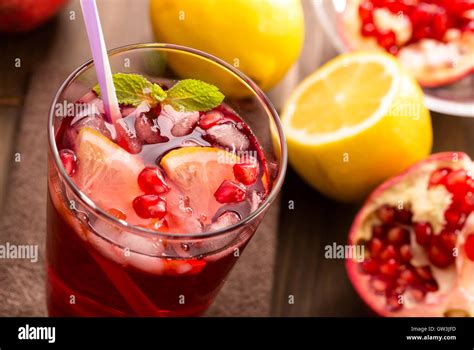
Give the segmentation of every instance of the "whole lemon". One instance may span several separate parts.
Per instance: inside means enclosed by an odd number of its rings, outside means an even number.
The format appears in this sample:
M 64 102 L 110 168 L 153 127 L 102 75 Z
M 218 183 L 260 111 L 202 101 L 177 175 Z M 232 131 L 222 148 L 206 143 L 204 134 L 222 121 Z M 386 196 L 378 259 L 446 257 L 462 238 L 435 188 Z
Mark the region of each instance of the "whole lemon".
M 150 7 L 152 26 L 157 41 L 195 48 L 219 57 L 240 70 L 252 79 L 264 90 L 270 89 L 282 78 L 298 57 L 303 43 L 304 29 L 303 11 L 299 0 L 151 0 Z M 232 95 L 244 95 L 242 85 L 218 69 L 209 69 L 209 65 L 197 63 L 181 56 L 176 55 L 168 60 L 171 66 L 178 74 L 188 77 L 200 78 L 210 82 L 217 83 L 224 93 Z

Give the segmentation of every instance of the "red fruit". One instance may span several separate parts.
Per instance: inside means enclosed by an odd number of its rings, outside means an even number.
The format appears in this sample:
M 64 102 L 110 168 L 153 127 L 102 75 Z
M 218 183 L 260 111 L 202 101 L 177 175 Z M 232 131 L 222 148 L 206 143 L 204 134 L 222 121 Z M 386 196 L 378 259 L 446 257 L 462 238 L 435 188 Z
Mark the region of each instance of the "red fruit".
M 459 289 L 465 284 L 466 268 L 462 265 L 474 262 L 474 232 L 463 237 L 465 231 L 464 224 L 465 218 L 472 211 L 460 211 L 466 196 L 455 196 L 445 191 L 438 191 L 434 197 L 431 186 L 448 186 L 458 192 L 462 184 L 466 184 L 471 188 L 472 179 L 466 169 L 471 169 L 471 161 L 464 153 L 456 153 L 457 157 L 453 157 L 453 153 L 442 153 L 432 155 L 394 178 L 390 179 L 374 190 L 355 218 L 349 237 L 349 244 L 365 239 L 371 258 L 363 265 L 355 257 L 347 258 L 346 263 L 350 279 L 356 290 L 363 299 L 376 313 L 386 316 L 442 316 L 452 309 L 452 300 L 456 300 L 456 306 L 463 310 L 471 310 L 473 296 Z M 397 210 L 392 204 L 397 199 L 404 200 L 407 210 Z M 457 256 L 455 247 L 464 242 L 463 253 Z M 406 300 L 411 301 L 399 307 L 394 300 Z M 413 218 L 425 217 L 427 221 L 414 223 Z M 440 214 L 446 218 L 446 223 L 439 222 Z M 436 215 L 427 215 L 426 209 Z M 444 168 L 456 168 L 451 172 Z
M 386 233 L 386 227 L 383 225 L 373 225 L 372 228 L 372 233 L 373 237 L 379 238 L 382 239 L 385 237 Z
M 396 249 L 395 246 L 391 245 L 388 245 L 388 246 L 384 248 L 379 257 L 383 261 L 387 261 L 391 259 L 399 259 L 398 254 Z
M 416 266 L 415 271 L 417 275 L 421 280 L 426 281 L 433 279 L 431 268 L 429 265 L 425 265 L 427 266 L 417 267 Z
M 44 0 L 40 1 L 36 0 L 10 0 L 8 1 L 0 1 L 0 31 L 5 32 L 24 32 L 36 28 L 57 13 L 64 4 L 65 4 L 66 0 Z
M 444 185 L 446 184 L 446 180 L 448 175 L 452 170 L 449 168 L 441 168 L 434 171 L 433 172 L 430 177 L 429 182 L 429 186 Z
M 403 224 L 411 224 L 412 220 L 413 213 L 409 210 L 405 209 L 397 209 L 396 212 L 396 221 Z
M 447 177 L 446 182 L 446 187 L 449 192 L 453 193 L 454 196 L 459 197 L 465 194 L 470 188 L 468 182 L 468 175 L 464 169 L 453 170 Z
M 138 184 L 141 190 L 148 194 L 162 194 L 168 192 L 170 189 L 169 185 L 166 182 L 161 171 L 158 167 L 145 167 L 140 173 L 138 177 Z
M 473 192 L 468 192 L 460 199 L 459 204 L 459 210 L 466 214 L 467 214 L 474 210 L 474 196 Z
M 399 285 L 410 285 L 417 281 L 417 277 L 413 271 L 406 269 L 402 271 L 401 271 L 397 281 Z
M 461 212 L 451 208 L 448 208 L 444 214 L 444 215 L 446 222 L 446 228 L 454 230 L 462 228 L 463 225 L 465 221 L 465 214 Z
M 338 29 L 343 42 L 348 50 L 372 50 L 376 41 L 380 49 L 398 57 L 402 63 L 418 81 L 422 86 L 431 88 L 450 84 L 459 80 L 474 72 L 474 62 L 471 58 L 474 53 L 474 48 L 472 44 L 474 37 L 474 20 L 472 16 L 472 8 L 474 3 L 470 0 L 357 0 L 346 2 L 346 7 L 339 21 Z M 401 43 L 402 36 L 396 37 L 397 33 L 392 31 L 382 32 L 382 28 L 375 25 L 373 11 L 379 8 L 392 12 L 392 16 L 402 16 L 404 23 L 410 22 L 411 30 L 411 37 Z M 460 55 L 456 59 L 457 64 L 447 59 L 443 59 L 444 55 L 448 57 L 453 46 Z M 410 29 L 407 27 L 402 30 L 409 35 Z M 431 50 L 428 46 L 436 46 L 436 50 Z M 412 64 L 415 57 L 418 64 Z M 458 31 L 462 36 L 455 35 Z M 445 35 L 451 31 L 452 35 Z
M 373 238 L 369 243 L 368 245 L 370 254 L 372 257 L 377 258 L 382 251 L 384 245 L 383 241 L 377 238 Z
M 428 257 L 431 263 L 436 266 L 442 268 L 449 266 L 450 264 L 454 262 L 454 257 L 451 251 L 448 251 L 444 249 L 444 247 L 439 244 L 433 244 L 429 247 L 428 252 Z
M 153 194 L 147 194 L 136 197 L 133 201 L 133 207 L 137 215 L 141 217 L 146 219 L 151 218 L 156 218 L 161 219 L 167 214 L 167 210 L 166 201 L 162 198 L 157 195 Z
M 246 188 L 241 184 L 233 181 L 225 180 L 219 187 L 214 194 L 216 200 L 220 203 L 229 203 L 242 202 L 246 197 Z
M 394 227 L 389 230 L 387 234 L 387 238 L 388 242 L 397 246 L 399 246 L 405 243 L 409 243 L 410 239 L 410 235 L 409 231 L 405 228 L 399 227 Z
M 406 244 L 400 247 L 399 252 L 400 257 L 403 262 L 410 262 L 413 256 L 412 254 L 410 245 Z
M 426 222 L 422 222 L 424 223 L 416 223 L 414 229 L 415 229 L 415 233 L 416 241 L 417 243 L 423 246 L 426 246 L 431 242 L 432 230 L 431 224 Z
M 250 161 L 245 161 L 234 165 L 233 168 L 234 175 L 237 180 L 238 181 L 245 185 L 249 185 L 253 184 L 257 180 L 258 170 L 258 166 L 257 162 L 253 160 L 248 160 Z
M 396 213 L 395 212 L 395 208 L 392 207 L 388 205 L 385 205 L 377 209 L 376 216 L 383 222 L 381 223 L 390 224 L 391 224 L 395 222 Z
M 224 117 L 223 113 L 214 110 L 209 112 L 208 112 L 202 116 L 201 117 L 198 124 L 202 129 L 206 130 L 215 125 L 216 125 L 222 121 Z
M 390 277 L 392 277 L 396 275 L 400 266 L 398 262 L 394 259 L 390 259 L 385 263 L 380 266 L 380 272 L 384 275 Z
M 366 273 L 371 275 L 376 274 L 379 270 L 379 266 L 377 262 L 373 259 L 367 258 L 369 259 L 365 259 L 361 264 L 361 269 Z
M 77 169 L 77 158 L 75 154 L 72 150 L 66 149 L 62 149 L 59 153 L 60 158 L 64 168 L 68 176 L 73 176 Z
M 359 6 L 358 12 L 361 20 L 363 24 L 373 22 L 373 18 L 372 14 L 374 9 L 373 3 L 370 1 L 363 1 Z
M 464 248 L 465 253 L 469 260 L 474 261 L 474 233 L 470 233 L 465 239 Z
M 361 30 L 361 34 L 366 37 L 375 36 L 377 35 L 377 30 L 374 24 L 372 23 L 366 23 L 362 25 Z
M 377 38 L 377 40 L 378 44 L 388 51 L 394 46 L 396 46 L 396 36 L 394 32 L 392 31 L 386 31 L 388 32 L 378 33 Z

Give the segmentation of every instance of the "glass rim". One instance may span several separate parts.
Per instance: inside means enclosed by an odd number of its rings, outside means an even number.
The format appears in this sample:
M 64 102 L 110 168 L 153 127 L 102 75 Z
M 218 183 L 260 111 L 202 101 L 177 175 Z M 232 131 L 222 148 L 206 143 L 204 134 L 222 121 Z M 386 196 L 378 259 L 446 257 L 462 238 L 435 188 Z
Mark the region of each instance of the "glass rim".
M 244 85 L 254 93 L 265 110 L 276 126 L 280 147 L 279 173 L 273 184 L 271 191 L 257 209 L 234 224 L 214 231 L 189 233 L 173 233 L 161 232 L 130 224 L 113 216 L 99 207 L 85 194 L 79 189 L 67 174 L 61 162 L 55 139 L 54 124 L 54 114 L 55 106 L 60 96 L 72 82 L 85 71 L 94 65 L 92 58 L 74 70 L 61 85 L 55 95 L 50 110 L 48 120 L 48 141 L 49 149 L 53 157 L 54 163 L 59 173 L 59 178 L 66 183 L 67 187 L 90 209 L 100 218 L 129 232 L 175 240 L 183 238 L 196 238 L 217 237 L 236 230 L 252 222 L 267 209 L 277 196 L 282 186 L 287 168 L 288 157 L 286 141 L 278 114 L 273 105 L 265 94 L 255 82 L 231 65 L 217 57 L 199 50 L 184 46 L 172 44 L 154 43 L 140 43 L 117 47 L 108 51 L 108 57 L 128 51 L 139 49 L 158 49 L 188 53 L 211 61 L 234 74 L 243 81 Z

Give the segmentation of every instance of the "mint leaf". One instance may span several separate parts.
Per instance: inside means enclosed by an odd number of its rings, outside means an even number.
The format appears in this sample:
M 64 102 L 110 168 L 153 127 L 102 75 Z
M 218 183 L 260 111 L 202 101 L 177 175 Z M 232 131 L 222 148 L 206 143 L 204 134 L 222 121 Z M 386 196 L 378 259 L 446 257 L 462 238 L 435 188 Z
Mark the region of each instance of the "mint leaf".
M 137 106 L 144 101 L 148 102 L 150 106 L 154 106 L 165 99 L 166 93 L 159 85 L 151 82 L 141 75 L 133 74 L 118 73 L 112 75 L 117 97 L 119 103 L 126 105 Z M 93 89 L 100 97 L 100 88 L 98 84 Z
M 186 79 L 180 81 L 168 90 L 166 92 L 167 97 L 163 102 L 170 104 L 175 109 L 181 111 L 207 111 L 219 105 L 223 101 L 224 96 L 217 87 L 199 80 L 190 79 Z

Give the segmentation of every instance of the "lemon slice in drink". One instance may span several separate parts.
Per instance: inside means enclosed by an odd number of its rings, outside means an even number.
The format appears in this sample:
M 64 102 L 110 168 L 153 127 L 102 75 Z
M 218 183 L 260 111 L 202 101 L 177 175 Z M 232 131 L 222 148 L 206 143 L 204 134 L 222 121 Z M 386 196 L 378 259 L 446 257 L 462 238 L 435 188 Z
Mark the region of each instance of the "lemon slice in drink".
M 327 196 L 343 201 L 359 201 L 374 187 L 385 179 L 399 172 L 411 164 L 425 157 L 430 152 L 432 143 L 432 133 L 430 115 L 423 103 L 423 94 L 417 83 L 400 65 L 392 56 L 382 53 L 357 52 L 342 55 L 325 64 L 300 84 L 289 98 L 282 112 L 282 122 L 288 141 L 290 162 L 299 174 L 311 185 Z
M 142 193 L 137 182 L 137 178 L 144 166 L 143 162 L 137 157 L 129 153 L 119 146 L 97 131 L 89 128 L 83 128 L 79 133 L 77 141 L 77 156 L 79 161 L 77 171 L 73 178 L 74 181 L 81 191 L 91 199 L 102 209 L 107 211 L 113 209 L 125 213 L 127 222 L 134 223 L 138 223 L 144 221 L 135 214 L 132 206 L 132 202 L 135 197 Z
M 198 216 L 204 215 L 204 222 L 209 223 L 215 213 L 222 204 L 215 199 L 214 194 L 224 180 L 234 180 L 233 165 L 238 162 L 239 158 L 235 155 L 222 149 L 211 147 L 184 147 L 168 152 L 162 159 L 160 163 L 166 174 L 179 189 L 184 194 L 189 198 L 189 205 L 193 210 L 194 216 Z

